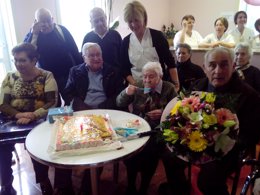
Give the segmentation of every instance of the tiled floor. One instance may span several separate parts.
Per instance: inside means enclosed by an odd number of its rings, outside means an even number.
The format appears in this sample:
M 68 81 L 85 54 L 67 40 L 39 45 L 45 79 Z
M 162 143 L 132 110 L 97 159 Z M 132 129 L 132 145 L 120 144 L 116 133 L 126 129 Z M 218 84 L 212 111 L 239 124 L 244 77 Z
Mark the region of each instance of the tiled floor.
M 20 162 L 16 162 L 12 167 L 14 172 L 14 181 L 13 185 L 17 192 L 17 195 L 40 195 L 41 191 L 39 185 L 35 183 L 35 178 L 30 157 L 24 148 L 24 144 L 16 144 L 17 151 L 20 157 Z M 121 195 L 125 194 L 126 184 L 126 174 L 124 165 L 120 162 L 119 176 L 119 180 L 117 184 L 113 182 L 112 178 L 113 174 L 113 166 L 110 164 L 106 165 L 104 169 L 101 177 L 100 188 L 100 195 Z M 159 184 L 166 180 L 163 168 L 162 163 L 160 163 L 154 176 L 151 183 L 149 190 L 149 195 L 158 195 L 157 191 Z M 74 171 L 73 176 L 73 182 L 74 188 L 76 192 L 78 191 L 81 179 L 82 172 L 78 171 Z M 193 186 L 192 195 L 200 195 L 197 188 Z M 50 168 L 49 173 L 50 180 L 53 181 L 53 168 Z M 238 193 L 239 195 L 239 191 L 246 176 L 242 176 L 239 186 Z M 196 169 L 193 173 L 192 179 L 196 181 Z M 243 175 L 247 175 L 248 171 L 248 167 L 243 171 Z M 231 187 L 231 180 L 230 185 Z M 195 181 L 192 182 L 195 183 Z

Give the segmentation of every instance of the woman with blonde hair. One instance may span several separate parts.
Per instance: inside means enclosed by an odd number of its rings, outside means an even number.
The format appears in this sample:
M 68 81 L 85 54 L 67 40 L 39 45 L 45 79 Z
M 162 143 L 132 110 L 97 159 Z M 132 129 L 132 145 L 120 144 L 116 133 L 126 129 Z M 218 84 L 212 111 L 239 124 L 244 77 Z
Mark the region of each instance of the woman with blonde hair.
M 164 80 L 168 79 L 174 84 L 177 91 L 179 90 L 179 83 L 177 71 L 175 64 L 174 58 L 169 50 L 169 46 L 167 41 L 162 32 L 147 27 L 147 19 L 148 21 L 147 13 L 144 7 L 139 1 L 133 1 L 128 3 L 124 9 L 124 18 L 125 22 L 127 22 L 129 27 L 132 32 L 127 36 L 123 39 L 121 50 L 121 63 L 124 78 L 126 79 L 129 84 L 135 85 L 137 82 L 142 80 L 142 67 L 149 61 L 160 62 L 163 70 L 164 76 Z

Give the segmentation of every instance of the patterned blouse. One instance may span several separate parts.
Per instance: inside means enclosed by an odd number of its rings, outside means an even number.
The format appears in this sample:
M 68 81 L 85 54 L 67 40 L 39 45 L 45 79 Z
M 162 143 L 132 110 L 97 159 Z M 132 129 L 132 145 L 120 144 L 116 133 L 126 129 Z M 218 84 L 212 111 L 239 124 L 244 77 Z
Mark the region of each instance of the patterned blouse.
M 22 112 L 34 112 L 37 118 L 40 118 L 46 116 L 49 108 L 55 106 L 57 102 L 57 91 L 58 91 L 56 82 L 51 72 L 40 69 L 40 74 L 32 80 L 28 81 L 23 81 L 18 71 L 13 72 L 7 74 L 3 82 L 1 87 L 0 100 L 0 111 L 7 116 L 14 117 L 17 113 Z

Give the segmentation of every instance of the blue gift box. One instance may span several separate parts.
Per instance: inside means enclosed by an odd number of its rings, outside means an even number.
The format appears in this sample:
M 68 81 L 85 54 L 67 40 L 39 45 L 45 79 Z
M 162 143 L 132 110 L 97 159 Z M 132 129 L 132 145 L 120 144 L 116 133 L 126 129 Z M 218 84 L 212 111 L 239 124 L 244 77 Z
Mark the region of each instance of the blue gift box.
M 47 115 L 49 122 L 49 123 L 53 123 L 55 122 L 55 118 L 62 116 L 71 116 L 73 115 L 73 111 L 71 106 L 63 106 L 65 107 L 50 108 L 48 111 L 48 117 Z

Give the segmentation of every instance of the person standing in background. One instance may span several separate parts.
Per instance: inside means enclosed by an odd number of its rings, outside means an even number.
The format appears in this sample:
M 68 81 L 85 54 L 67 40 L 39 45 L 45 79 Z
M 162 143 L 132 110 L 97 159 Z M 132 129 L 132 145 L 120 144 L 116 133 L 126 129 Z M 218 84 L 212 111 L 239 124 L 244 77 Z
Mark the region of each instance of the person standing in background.
M 138 82 L 142 80 L 142 68 L 146 63 L 150 61 L 155 62 L 160 62 L 163 70 L 164 75 L 163 80 L 170 80 L 175 86 L 176 91 L 180 90 L 179 89 L 179 81 L 176 67 L 173 56 L 169 50 L 169 46 L 167 41 L 162 32 L 146 27 L 148 18 L 147 17 L 147 13 L 143 5 L 138 1 L 133 1 L 128 3 L 124 9 L 124 18 L 125 22 L 127 22 L 129 27 L 132 32 L 127 36 L 123 39 L 121 50 L 120 61 L 122 67 L 123 75 L 129 84 L 134 85 Z
M 83 60 L 79 53 L 78 49 L 74 40 L 72 36 L 68 30 L 63 26 L 54 23 L 52 15 L 49 10 L 44 8 L 36 9 L 35 15 L 35 19 L 32 27 L 30 32 L 25 36 L 24 42 L 28 42 L 33 44 L 36 46 L 40 56 L 38 63 L 38 66 L 41 68 L 52 72 L 57 83 L 59 92 L 62 97 L 64 96 L 64 89 L 67 81 L 70 68 L 78 64 L 82 63 Z M 59 100 L 59 106 L 61 103 Z
M 233 37 L 236 44 L 238 44 L 240 42 L 245 42 L 250 43 L 253 39 L 255 35 L 253 30 L 245 26 L 247 22 L 247 13 L 244 11 L 238 11 L 234 16 L 234 22 L 236 26 L 236 28 L 230 31 L 229 34 L 231 34 Z
M 194 30 L 193 29 L 195 21 L 195 20 L 194 16 L 190 15 L 185 15 L 182 19 L 182 23 L 181 21 L 182 26 L 182 30 L 181 30 L 178 32 L 176 34 L 174 38 L 174 45 L 175 49 L 176 47 L 179 43 L 184 43 L 188 44 L 193 48 L 198 48 L 199 42 L 200 44 L 203 39 L 199 32 L 198 32 Z
M 94 7 L 90 12 L 90 22 L 94 30 L 86 34 L 83 40 L 82 47 L 85 43 L 89 42 L 98 43 L 101 48 L 104 62 L 109 65 L 114 67 L 119 68 L 120 49 L 122 41 L 121 35 L 116 31 L 108 28 L 107 25 L 107 18 L 104 12 L 101 8 L 97 7 Z
M 254 37 L 252 44 L 252 48 L 255 49 L 260 49 L 260 18 L 256 20 L 255 23 L 255 28 L 256 30 L 259 34 Z

